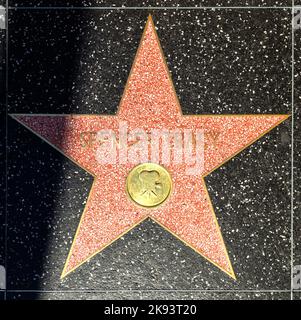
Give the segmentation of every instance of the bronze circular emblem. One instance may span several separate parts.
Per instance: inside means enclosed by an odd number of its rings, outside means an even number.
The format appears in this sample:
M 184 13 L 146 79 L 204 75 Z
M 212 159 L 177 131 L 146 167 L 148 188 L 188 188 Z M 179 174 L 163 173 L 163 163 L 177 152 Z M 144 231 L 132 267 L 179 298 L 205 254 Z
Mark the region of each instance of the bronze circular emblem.
M 142 206 L 147 207 L 153 207 L 157 206 L 165 201 L 169 195 L 171 191 L 172 183 L 171 177 L 169 173 L 166 169 L 159 165 L 154 163 L 144 163 L 138 165 L 131 170 L 127 178 L 126 185 L 127 192 L 132 200 L 136 203 Z

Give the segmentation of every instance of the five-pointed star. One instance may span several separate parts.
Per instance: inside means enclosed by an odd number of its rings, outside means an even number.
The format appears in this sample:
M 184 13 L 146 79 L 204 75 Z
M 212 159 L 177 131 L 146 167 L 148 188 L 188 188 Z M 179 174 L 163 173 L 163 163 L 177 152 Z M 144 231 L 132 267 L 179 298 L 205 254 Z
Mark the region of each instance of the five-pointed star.
M 118 111 L 115 116 L 97 115 L 13 115 L 14 118 L 94 176 L 94 181 L 62 274 L 64 277 L 148 217 L 154 220 L 216 266 L 235 279 L 235 275 L 231 265 L 205 184 L 204 177 L 258 139 L 286 119 L 288 115 L 183 115 L 164 58 L 152 19 L 149 16 Z M 102 129 L 110 129 L 117 133 L 120 123 L 126 122 L 129 130 L 141 128 L 147 131 L 154 128 L 177 129 L 202 129 L 205 135 L 204 167 L 200 175 L 186 175 L 184 164 L 172 164 L 165 166 L 171 175 L 173 188 L 168 200 L 161 205 L 150 209 L 139 206 L 129 199 L 125 186 L 126 177 L 134 165 L 128 163 L 104 164 L 100 165 L 96 158 L 96 143 L 88 147 L 82 145 L 81 135 L 86 132 L 97 132 Z

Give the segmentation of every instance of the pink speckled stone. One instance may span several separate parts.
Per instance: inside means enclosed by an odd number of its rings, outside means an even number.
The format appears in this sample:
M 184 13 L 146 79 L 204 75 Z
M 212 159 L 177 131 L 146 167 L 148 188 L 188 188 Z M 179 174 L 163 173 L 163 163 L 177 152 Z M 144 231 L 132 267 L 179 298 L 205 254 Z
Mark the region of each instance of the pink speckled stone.
M 53 116 L 49 115 L 15 115 L 16 119 L 36 133 L 82 167 L 95 176 L 95 180 L 67 261 L 62 276 L 65 276 L 144 219 L 149 216 L 230 276 L 235 277 L 207 191 L 203 177 L 222 164 L 287 118 L 287 115 L 255 115 L 183 116 L 163 57 L 158 39 L 151 18 L 149 18 L 118 112 L 116 116 L 76 115 Z M 85 132 L 96 132 L 102 129 L 111 129 L 118 133 L 120 122 L 126 122 L 129 130 L 140 128 L 149 131 L 154 128 L 163 129 L 203 129 L 205 136 L 204 167 L 200 175 L 186 175 L 184 164 L 175 164 L 165 165 L 173 180 L 173 189 L 169 199 L 159 207 L 148 209 L 135 205 L 127 196 L 125 186 L 126 177 L 134 164 L 114 164 L 100 165 L 96 158 L 96 145 L 86 149 L 81 146 L 80 133 Z M 218 133 L 215 140 L 212 133 Z

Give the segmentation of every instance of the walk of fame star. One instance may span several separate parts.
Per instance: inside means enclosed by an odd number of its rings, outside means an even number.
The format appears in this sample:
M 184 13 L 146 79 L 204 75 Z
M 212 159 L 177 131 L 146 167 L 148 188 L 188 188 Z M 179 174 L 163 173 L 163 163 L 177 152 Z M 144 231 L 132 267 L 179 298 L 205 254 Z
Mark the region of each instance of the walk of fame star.
M 204 177 L 233 157 L 286 119 L 288 115 L 183 115 L 169 74 L 151 16 L 149 17 L 128 79 L 118 111 L 115 116 L 97 115 L 34 115 L 14 114 L 14 118 L 94 176 L 94 181 L 67 259 L 62 274 L 62 278 L 74 270 L 147 218 L 151 218 L 217 267 L 235 279 L 235 275 L 218 225 L 205 183 Z M 187 175 L 185 163 L 164 165 L 166 177 L 170 175 L 172 187 L 169 195 L 163 198 L 159 206 L 142 207 L 130 198 L 126 189 L 127 178 L 135 166 L 129 163 L 99 164 L 96 155 L 96 143 L 85 149 L 81 143 L 80 135 L 84 132 L 97 132 L 104 128 L 117 132 L 122 122 L 126 122 L 129 130 L 140 128 L 148 131 L 154 128 L 203 130 L 205 135 L 204 164 L 201 174 Z M 145 174 L 146 181 L 143 193 L 153 197 L 162 186 L 156 182 L 152 184 L 152 175 L 157 180 L 158 174 L 150 172 Z M 217 139 L 206 139 L 207 132 L 218 132 Z

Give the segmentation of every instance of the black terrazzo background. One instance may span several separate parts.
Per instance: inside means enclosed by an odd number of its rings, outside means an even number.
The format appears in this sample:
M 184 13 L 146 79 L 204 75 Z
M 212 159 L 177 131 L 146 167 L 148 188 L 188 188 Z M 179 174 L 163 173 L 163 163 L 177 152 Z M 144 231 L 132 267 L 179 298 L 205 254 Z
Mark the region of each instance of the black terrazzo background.
M 6 31 L 0 28 L 0 138 L 1 136 L 0 143 L 0 273 L 1 271 L 1 266 L 5 266 L 5 201 L 6 195 L 5 184 L 6 180 L 5 159 L 5 141 L 6 107 L 5 103 L 6 98 L 5 85 L 5 78 L 6 63 L 5 59 L 6 43 Z M 0 289 L 4 289 L 1 285 L 1 280 L 0 283 Z M 1 279 L 1 273 L 0 276 Z
M 154 20 L 158 28 L 158 32 L 184 113 L 284 113 L 291 109 L 291 15 L 289 9 L 241 10 L 208 10 L 158 11 L 154 12 Z M 141 35 L 147 17 L 148 11 L 124 11 L 50 10 L 10 11 L 10 43 L 9 112 L 72 113 L 112 113 L 116 111 Z
M 223 6 L 229 6 L 227 7 L 236 6 L 292 6 L 292 0 L 203 0 L 199 1 L 195 0 L 150 0 L 146 1 L 132 0 L 116 0 L 112 1 L 106 0 L 74 0 L 70 1 L 58 0 L 9 0 L 9 5 L 12 6 L 91 6 L 114 7 L 144 7 L 148 6 L 155 7 L 166 7 L 170 6 L 181 7 L 190 7 Z
M 40 300 L 71 300 L 75 298 L 78 300 L 108 300 L 112 299 L 117 300 L 128 300 L 132 299 L 139 300 L 149 300 L 153 299 L 160 300 L 211 300 L 290 300 L 290 293 L 279 292 L 267 293 L 253 293 L 239 292 L 241 293 L 227 292 L 222 293 L 220 292 L 187 292 L 183 291 L 179 292 L 167 292 L 169 291 L 153 292 L 133 292 L 129 293 L 123 292 L 114 293 L 110 292 L 97 293 L 93 292 L 73 293 L 40 293 Z M 8 293 L 8 298 L 14 300 L 25 300 L 32 299 L 35 297 L 30 293 Z
M 143 223 L 78 269 L 61 282 L 59 278 L 92 183 L 90 176 L 11 118 L 9 122 L 9 141 L 8 290 L 15 290 L 138 290 L 290 290 L 290 119 L 284 123 L 208 177 L 206 181 L 238 281 L 234 281 L 150 220 Z M 178 10 L 154 11 L 153 16 L 184 113 L 291 113 L 291 14 L 289 9 L 222 10 Z M 9 16 L 9 113 L 115 113 L 149 12 L 140 10 L 115 11 L 104 10 L 11 10 Z M 10 292 L 8 298 L 111 298 L 167 298 L 166 293 L 148 292 L 139 293 L 85 293 L 21 294 Z M 221 293 L 193 293 L 195 298 L 252 299 L 290 298 L 288 293 Z M 190 298 L 192 294 L 172 292 L 169 297 Z
M 301 266 L 301 211 L 300 207 L 301 199 L 301 55 L 300 51 L 301 47 L 301 29 L 295 30 L 295 49 L 294 53 L 295 67 L 295 76 L 294 80 L 295 88 L 294 92 L 295 106 L 296 113 L 295 114 L 294 142 L 295 140 L 294 149 L 294 168 L 295 172 L 294 177 L 294 187 L 295 191 L 294 200 L 294 209 L 295 213 L 294 226 L 294 238 L 295 242 L 294 255 L 294 265 L 298 265 Z M 300 290 L 301 288 L 301 282 L 300 284 Z
M 301 292 L 295 292 L 294 295 L 294 300 L 299 300 L 297 301 L 301 300 Z

